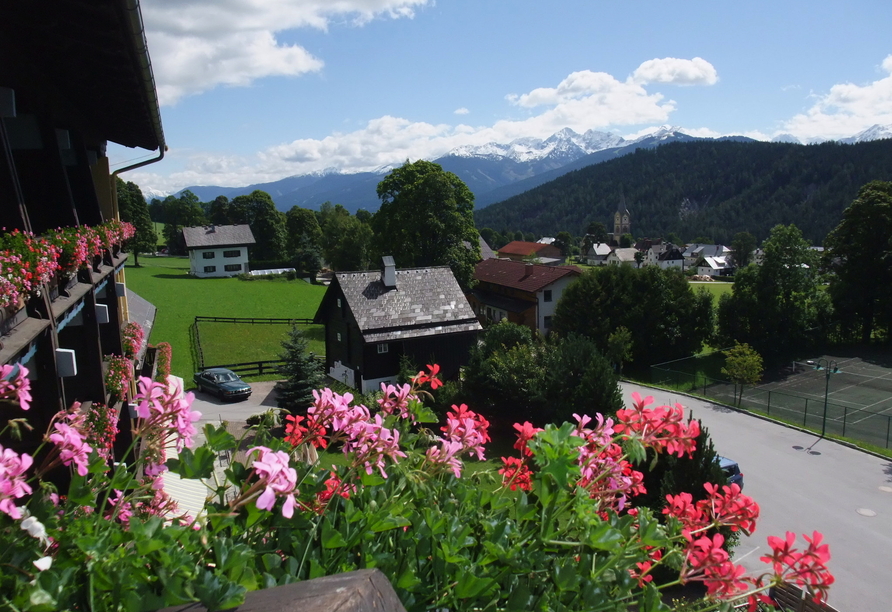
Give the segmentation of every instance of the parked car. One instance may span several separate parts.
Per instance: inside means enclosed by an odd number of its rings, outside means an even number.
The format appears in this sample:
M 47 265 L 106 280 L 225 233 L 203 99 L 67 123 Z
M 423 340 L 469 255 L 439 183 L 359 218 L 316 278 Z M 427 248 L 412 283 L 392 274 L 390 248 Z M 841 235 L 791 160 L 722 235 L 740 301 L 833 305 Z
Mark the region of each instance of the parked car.
M 199 390 L 217 396 L 222 400 L 243 400 L 248 398 L 252 392 L 250 385 L 241 380 L 239 376 L 230 370 L 223 368 L 211 368 L 195 374 L 193 378 Z
M 740 487 L 741 491 L 744 487 L 743 474 L 740 470 L 738 463 L 730 459 L 718 455 L 717 460 L 719 462 L 720 466 L 728 480 L 728 484 L 736 484 Z

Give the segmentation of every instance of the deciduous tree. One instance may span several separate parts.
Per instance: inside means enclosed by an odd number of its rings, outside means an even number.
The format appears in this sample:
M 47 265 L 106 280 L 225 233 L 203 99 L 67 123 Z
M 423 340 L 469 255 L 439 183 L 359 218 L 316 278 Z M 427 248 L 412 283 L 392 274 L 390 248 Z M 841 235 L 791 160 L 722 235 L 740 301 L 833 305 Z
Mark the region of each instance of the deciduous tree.
M 438 164 L 422 160 L 392 170 L 377 187 L 377 193 L 383 204 L 371 220 L 375 235 L 375 248 L 378 255 L 392 255 L 398 267 L 413 267 L 449 265 L 461 285 L 468 288 L 472 283 L 474 267 L 480 257 L 478 236 L 473 217 L 473 194 L 456 174 L 444 171 Z
M 735 267 L 739 269 L 748 265 L 752 260 L 752 254 L 757 245 L 755 237 L 748 232 L 738 232 L 734 237 L 731 243 L 731 247 L 732 257 Z
M 132 223 L 136 231 L 135 236 L 127 242 L 126 248 L 131 251 L 134 257 L 134 266 L 139 266 L 138 256 L 140 252 L 156 252 L 158 238 L 154 228 L 154 224 L 150 217 L 147 203 L 138 185 L 132 182 L 124 182 L 120 177 L 116 177 L 116 182 L 118 205 L 121 220 Z
M 863 342 L 869 342 L 877 330 L 888 340 L 892 334 L 892 182 L 874 181 L 862 187 L 857 197 L 844 212 L 842 222 L 825 238 L 825 264 L 835 272 L 830 281 L 830 291 L 836 312 L 836 317 L 842 327 L 854 330 Z
M 755 385 L 761 380 L 764 368 L 762 358 L 759 354 L 746 343 L 737 343 L 734 347 L 724 352 L 726 363 L 721 370 L 735 385 L 736 405 L 740 405 L 745 385 Z

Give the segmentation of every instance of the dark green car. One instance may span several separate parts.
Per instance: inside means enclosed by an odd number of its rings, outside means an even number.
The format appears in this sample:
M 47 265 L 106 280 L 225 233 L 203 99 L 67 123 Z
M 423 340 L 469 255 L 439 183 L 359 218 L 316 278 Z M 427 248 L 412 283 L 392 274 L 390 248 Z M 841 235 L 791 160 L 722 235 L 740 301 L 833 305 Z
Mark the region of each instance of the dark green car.
M 199 390 L 214 395 L 225 401 L 243 400 L 248 398 L 252 391 L 251 386 L 241 380 L 239 376 L 230 370 L 223 368 L 212 368 L 195 374 L 193 378 Z

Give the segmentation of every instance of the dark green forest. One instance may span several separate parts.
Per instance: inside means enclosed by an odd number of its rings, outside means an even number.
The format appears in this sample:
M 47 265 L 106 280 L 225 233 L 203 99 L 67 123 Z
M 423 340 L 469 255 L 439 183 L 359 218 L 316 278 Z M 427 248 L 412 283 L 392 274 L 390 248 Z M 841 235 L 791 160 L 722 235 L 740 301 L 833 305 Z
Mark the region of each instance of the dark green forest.
M 631 213 L 633 236 L 659 238 L 673 232 L 686 242 L 701 236 L 711 238 L 714 242 L 729 244 L 736 232 L 749 231 L 761 242 L 775 225 L 796 223 L 809 243 L 820 244 L 829 231 L 841 221 L 843 211 L 857 195 L 859 187 L 873 180 L 892 180 L 892 139 L 848 145 L 832 143 L 801 145 L 785 143 L 706 141 L 666 144 L 655 149 L 641 149 L 625 157 L 580 169 L 532 190 L 475 212 L 477 228 L 489 227 L 501 232 L 507 229 L 552 236 L 563 230 L 581 236 L 590 222 L 602 222 L 612 231 L 612 214 L 623 199 Z

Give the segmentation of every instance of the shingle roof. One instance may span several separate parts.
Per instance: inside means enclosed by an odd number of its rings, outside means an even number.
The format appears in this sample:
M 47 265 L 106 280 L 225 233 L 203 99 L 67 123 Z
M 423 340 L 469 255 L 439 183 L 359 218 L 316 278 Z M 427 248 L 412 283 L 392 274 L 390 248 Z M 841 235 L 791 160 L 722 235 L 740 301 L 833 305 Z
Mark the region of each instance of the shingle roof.
M 548 244 L 533 242 L 513 241 L 498 249 L 498 254 L 508 254 L 513 255 L 528 256 L 538 252 L 543 249 L 552 246 Z
M 183 233 L 187 248 L 235 246 L 256 244 L 249 225 L 211 225 L 204 226 L 183 228 Z
M 536 292 L 550 285 L 563 277 L 579 275 L 583 272 L 575 266 L 548 266 L 502 259 L 490 259 L 479 262 L 475 269 L 474 278 L 481 282 L 486 282 L 529 292 Z
M 450 333 L 476 331 L 483 330 L 449 267 L 437 267 L 396 270 L 396 289 L 385 289 L 380 271 L 336 273 L 331 287 L 339 286 L 366 342 L 376 342 Z
M 618 248 L 614 250 L 612 254 L 616 257 L 615 258 L 622 262 L 635 262 L 635 254 L 639 251 L 632 247 L 627 248 Z

